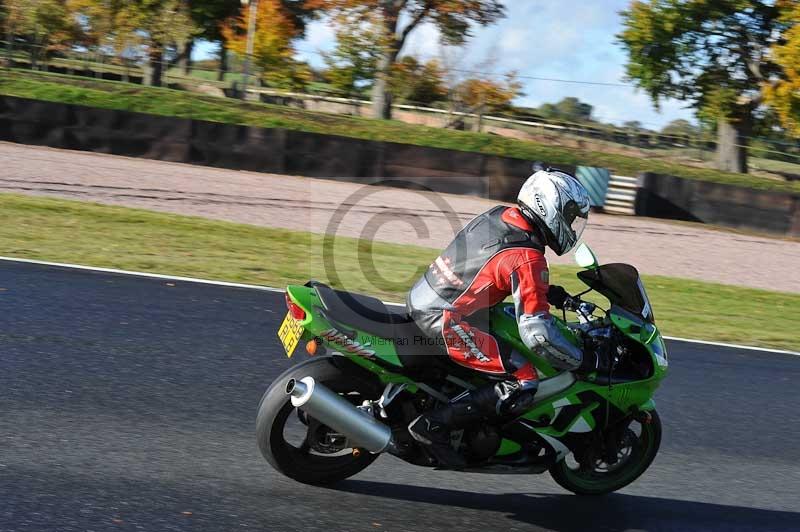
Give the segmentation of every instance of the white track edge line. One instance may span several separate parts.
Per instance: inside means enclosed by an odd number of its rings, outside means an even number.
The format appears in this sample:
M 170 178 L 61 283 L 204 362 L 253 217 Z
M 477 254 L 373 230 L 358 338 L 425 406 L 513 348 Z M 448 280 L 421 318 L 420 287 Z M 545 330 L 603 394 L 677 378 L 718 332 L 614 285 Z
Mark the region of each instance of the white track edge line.
M 264 286 L 230 282 L 188 277 L 133 271 L 73 264 L 18 258 L 0 256 L 1 261 L 28 263 L 33 264 L 82 270 L 133 276 L 166 280 L 170 280 L 228 287 L 251 289 L 272 292 L 283 292 L 284 290 L 276 288 Z
M 664 339 L 674 341 L 722 347 L 734 349 L 743 349 L 762 352 L 795 356 L 800 356 L 800 352 L 767 348 L 720 342 L 709 341 L 668 336 L 663 336 Z
M 209 285 L 258 290 L 277 293 L 285 291 L 279 288 L 257 285 L 204 279 L 200 278 L 178 276 L 99 267 L 20 258 L 0 256 L 0 261 L 27 263 L 40 265 L 116 274 L 175 281 L 188 282 Z M 729 348 L 734 349 L 740 349 L 770 353 L 796 356 L 800 356 L 800 352 L 726 343 L 667 336 L 663 337 L 668 340 Z M 405 306 L 398 303 L 384 301 L 385 304 L 393 306 Z

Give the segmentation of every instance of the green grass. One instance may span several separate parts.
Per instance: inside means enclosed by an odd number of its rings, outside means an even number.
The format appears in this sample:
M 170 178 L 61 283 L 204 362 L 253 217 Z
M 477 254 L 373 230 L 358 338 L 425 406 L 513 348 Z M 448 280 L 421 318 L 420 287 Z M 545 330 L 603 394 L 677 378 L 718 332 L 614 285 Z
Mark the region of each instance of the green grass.
M 0 71 L 0 94 L 97 107 L 273 128 L 282 128 L 365 139 L 394 142 L 544 161 L 553 164 L 579 164 L 606 167 L 620 174 L 633 175 L 641 171 L 651 171 L 689 178 L 777 191 L 800 192 L 800 182 L 792 183 L 746 175 L 726 173 L 708 169 L 690 167 L 659 160 L 641 158 L 541 144 L 492 135 L 412 125 L 394 121 L 379 121 L 356 117 L 310 112 L 288 107 L 238 101 L 194 94 L 188 92 L 44 73 L 6 69 Z
M 6 194 L 0 194 L 0 254 L 10 256 L 276 286 L 305 282 L 312 277 L 346 289 L 368 293 L 401 302 L 406 290 L 436 256 L 437 250 L 343 238 L 333 238 L 331 266 L 325 263 L 325 237 L 318 235 L 89 203 Z M 646 276 L 645 280 L 659 325 L 666 334 L 670 335 L 800 350 L 800 341 L 795 333 L 795 318 L 800 312 L 800 295 L 769 292 L 665 277 Z M 553 282 L 564 285 L 574 293 L 582 286 L 575 276 L 576 268 L 555 266 L 552 273 Z
M 781 172 L 800 176 L 800 157 L 797 157 L 796 162 L 790 162 L 756 157 L 752 157 L 748 160 L 751 167 L 757 169 L 772 172 Z

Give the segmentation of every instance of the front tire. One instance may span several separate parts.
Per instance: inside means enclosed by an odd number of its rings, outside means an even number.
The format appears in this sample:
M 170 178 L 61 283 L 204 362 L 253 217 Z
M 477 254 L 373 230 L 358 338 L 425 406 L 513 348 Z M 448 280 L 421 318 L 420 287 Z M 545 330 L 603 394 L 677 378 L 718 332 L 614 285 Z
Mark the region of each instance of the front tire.
M 634 481 L 646 471 L 654 459 L 660 446 L 662 431 L 661 421 L 657 413 L 654 409 L 650 413 L 650 423 L 635 421 L 640 427 L 639 435 L 629 428 L 630 434 L 636 436 L 635 440 L 630 436 L 630 454 L 621 465 L 615 468 L 599 462 L 596 467 L 588 468 L 581 468 L 569 463 L 567 459 L 562 460 L 550 469 L 551 476 L 562 487 L 578 495 L 602 495 L 616 491 L 626 486 Z
M 346 395 L 359 403 L 364 399 L 377 399 L 380 395 L 380 388 L 376 386 L 376 382 L 344 371 L 335 365 L 331 356 L 309 360 L 291 368 L 275 379 L 263 396 L 259 406 L 256 424 L 257 442 L 262 455 L 276 470 L 301 483 L 316 485 L 333 484 L 356 474 L 371 464 L 379 456 L 368 452 L 352 453 L 341 452 L 328 456 L 313 452 L 306 443 L 315 424 L 305 417 L 308 430 L 303 443 L 299 447 L 286 440 L 285 431 L 286 423 L 295 416 L 303 419 L 303 414 L 293 407 L 285 390 L 289 379 L 299 379 L 310 376 L 333 391 Z M 316 423 L 316 430 L 327 428 L 323 425 Z

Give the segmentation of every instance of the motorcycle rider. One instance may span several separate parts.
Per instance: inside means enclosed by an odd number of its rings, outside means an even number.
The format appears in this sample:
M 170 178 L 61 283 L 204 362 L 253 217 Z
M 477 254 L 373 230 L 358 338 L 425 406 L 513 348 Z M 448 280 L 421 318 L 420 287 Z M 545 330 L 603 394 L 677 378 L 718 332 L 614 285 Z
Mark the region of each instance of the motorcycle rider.
M 408 311 L 421 330 L 430 337 L 443 339 L 449 357 L 457 363 L 473 370 L 495 376 L 500 382 L 472 392 L 464 399 L 424 413 L 407 427 L 413 438 L 426 446 L 441 466 L 463 467 L 466 461 L 450 445 L 450 431 L 468 426 L 482 418 L 495 418 L 522 413 L 531 405 L 538 387 L 537 373 L 531 362 L 487 332 L 489 326 L 469 319 L 478 317 L 485 310 L 512 296 L 521 340 L 531 349 L 544 357 L 557 369 L 591 372 L 602 364 L 597 355 L 583 355 L 582 350 L 567 339 L 549 313 L 549 301 L 560 307 L 568 296 L 563 288 L 549 285 L 549 270 L 544 254 L 547 245 L 559 256 L 571 250 L 577 243 L 587 222 L 590 204 L 586 190 L 573 176 L 557 170 L 539 168 L 523 185 L 518 195 L 517 207 L 498 206 L 478 216 L 462 229 L 413 287 L 407 297 Z

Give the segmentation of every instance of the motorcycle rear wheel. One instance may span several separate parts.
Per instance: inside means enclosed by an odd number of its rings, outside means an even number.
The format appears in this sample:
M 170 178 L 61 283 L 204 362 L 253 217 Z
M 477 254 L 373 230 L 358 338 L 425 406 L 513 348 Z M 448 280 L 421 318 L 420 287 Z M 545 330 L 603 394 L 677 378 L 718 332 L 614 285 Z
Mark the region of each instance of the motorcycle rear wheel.
M 357 474 L 372 463 L 379 456 L 365 451 L 356 453 L 343 448 L 326 456 L 319 443 L 307 444 L 312 432 L 329 430 L 325 426 L 313 421 L 293 407 L 285 390 L 289 379 L 299 379 L 309 376 L 334 391 L 346 395 L 359 405 L 362 399 L 378 399 L 381 390 L 373 383 L 345 372 L 335 365 L 329 356 L 309 360 L 286 371 L 273 382 L 263 396 L 259 406 L 256 424 L 257 442 L 262 455 L 276 470 L 299 482 L 314 485 L 326 485 L 335 483 Z M 304 442 L 299 447 L 287 439 L 286 430 L 287 423 L 295 420 L 296 415 L 308 428 Z M 313 447 L 323 451 L 315 453 Z
M 560 486 L 578 495 L 602 495 L 616 491 L 626 486 L 634 481 L 646 471 L 656 456 L 661 442 L 662 428 L 658 413 L 654 410 L 650 412 L 650 423 L 632 422 L 638 424 L 640 428 L 639 435 L 630 429 L 629 438 L 631 444 L 628 455 L 623 455 L 628 449 L 621 449 L 624 461 L 614 465 L 610 465 L 600 462 L 590 469 L 575 467 L 569 463 L 566 459 L 559 462 L 550 469 L 551 476 Z

